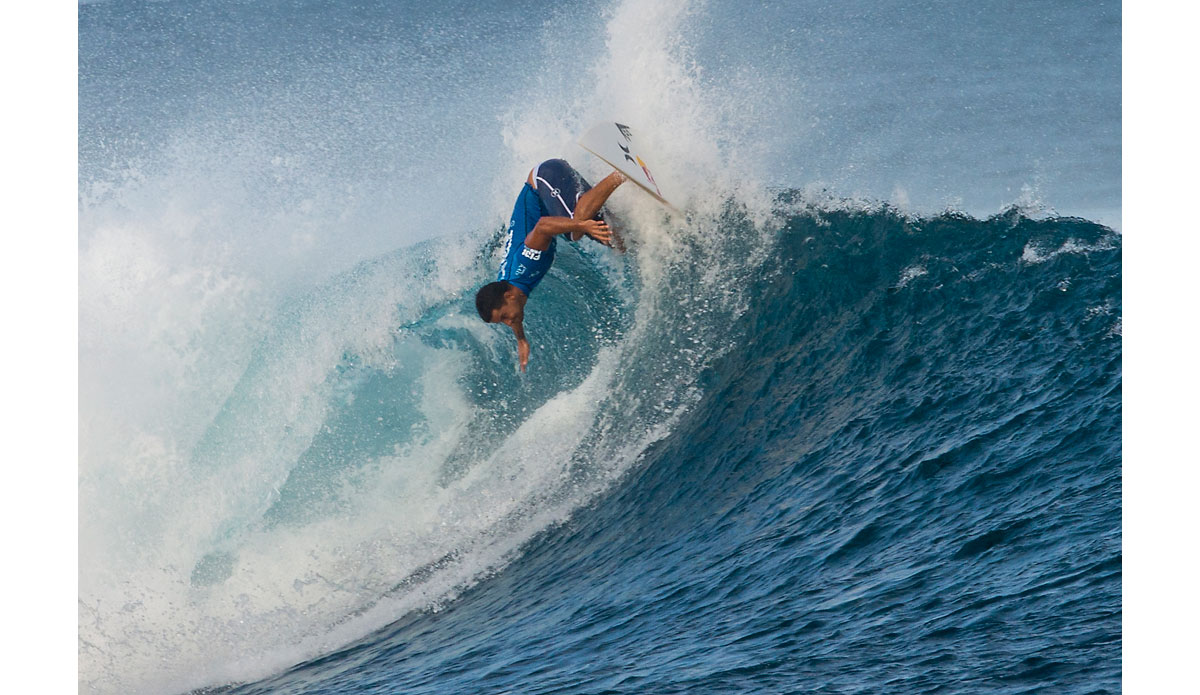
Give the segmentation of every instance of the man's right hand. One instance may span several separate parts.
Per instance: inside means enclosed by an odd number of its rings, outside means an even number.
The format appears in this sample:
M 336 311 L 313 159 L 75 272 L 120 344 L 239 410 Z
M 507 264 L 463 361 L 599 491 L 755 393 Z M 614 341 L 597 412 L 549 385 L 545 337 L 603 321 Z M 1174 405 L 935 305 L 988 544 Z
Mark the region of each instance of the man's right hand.
M 520 369 L 522 372 L 526 371 L 530 353 L 530 343 L 526 340 L 522 339 L 518 341 L 518 356 Z

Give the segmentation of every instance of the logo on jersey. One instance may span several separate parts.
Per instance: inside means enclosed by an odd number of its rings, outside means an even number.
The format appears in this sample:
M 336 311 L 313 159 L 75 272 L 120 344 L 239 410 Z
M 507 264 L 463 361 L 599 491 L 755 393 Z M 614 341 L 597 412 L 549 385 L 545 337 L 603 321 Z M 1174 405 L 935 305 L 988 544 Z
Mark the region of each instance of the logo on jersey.
M 537 261 L 541 259 L 542 251 L 526 247 L 521 250 L 521 255 L 533 261 Z
M 513 240 L 513 228 L 511 225 L 508 230 L 507 236 L 503 247 L 502 256 L 507 257 L 511 248 Z

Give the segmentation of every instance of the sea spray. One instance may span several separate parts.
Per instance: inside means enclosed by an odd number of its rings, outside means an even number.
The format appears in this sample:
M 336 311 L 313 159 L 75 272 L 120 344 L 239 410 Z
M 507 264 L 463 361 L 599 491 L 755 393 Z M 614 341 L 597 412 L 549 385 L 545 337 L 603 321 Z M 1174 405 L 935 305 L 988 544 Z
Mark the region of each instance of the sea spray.
M 583 123 L 595 113 L 659 100 L 657 116 L 640 129 L 692 206 L 690 217 L 669 219 L 658 205 L 629 190 L 612 204 L 628 222 L 635 249 L 623 260 L 588 246 L 564 254 L 531 311 L 535 375 L 515 376 L 508 336 L 471 319 L 466 296 L 494 271 L 487 251 L 501 214 L 467 182 L 434 187 L 429 208 L 385 218 L 379 207 L 396 203 L 380 182 L 348 171 L 348 149 L 359 151 L 372 175 L 388 171 L 341 128 L 317 135 L 278 106 L 292 103 L 320 120 L 322 113 L 271 78 L 263 86 L 284 96 L 229 121 L 201 117 L 162 134 L 166 146 L 140 174 L 109 186 L 95 184 L 82 209 L 83 368 L 81 494 L 81 682 L 93 691 L 154 692 L 262 676 L 338 646 L 441 599 L 510 560 L 522 543 L 610 485 L 701 396 L 695 379 L 703 365 L 732 346 L 731 337 L 714 330 L 746 307 L 727 283 L 760 263 L 766 239 L 746 214 L 754 196 L 731 199 L 750 179 L 730 175 L 722 147 L 691 147 L 720 125 L 707 115 L 708 96 L 688 60 L 681 27 L 688 3 L 628 4 L 594 26 L 609 46 L 588 69 L 596 84 L 508 107 L 507 151 L 490 187 L 513 191 L 537 157 L 565 154 L 590 173 L 600 168 L 571 142 L 577 132 L 547 123 Z M 443 160 L 464 158 L 453 139 L 439 139 Z M 444 160 L 421 175 L 426 185 L 448 177 Z M 336 268 L 387 243 L 398 249 Z M 647 50 L 635 51 L 628 32 L 639 25 Z M 304 137 L 287 142 L 272 130 L 279 125 Z M 604 76 L 622 71 L 641 78 L 624 84 Z M 356 74 L 353 62 L 331 79 Z M 446 195 L 467 205 L 437 204 Z M 113 408 L 122 393 L 132 406 Z
M 454 685 L 454 668 L 474 657 L 453 650 L 480 638 L 527 651 L 508 662 L 518 682 L 544 677 L 520 669 L 536 653 L 559 675 L 584 662 L 520 634 L 520 625 L 549 625 L 558 645 L 585 638 L 538 612 L 538 602 L 559 594 L 599 630 L 613 595 L 640 630 L 593 652 L 604 669 L 651 643 L 628 684 L 727 690 L 783 683 L 845 682 L 820 670 L 827 654 L 772 652 L 790 645 L 824 645 L 903 610 L 837 623 L 842 614 L 805 615 L 815 605 L 848 606 L 888 581 L 795 572 L 813 557 L 864 563 L 862 551 L 892 532 L 882 522 L 804 525 L 880 499 L 877 520 L 908 504 L 881 494 L 887 481 L 932 490 L 986 450 L 955 451 L 956 402 L 977 398 L 1018 424 L 1076 408 L 1042 400 L 1036 388 L 958 391 L 958 376 L 889 400 L 883 380 L 995 351 L 1029 357 L 998 376 L 977 368 L 970 383 L 1005 386 L 1017 375 L 1040 374 L 1053 387 L 1109 358 L 1120 338 L 1120 295 L 1088 273 L 1108 273 L 1120 236 L 1081 222 L 988 215 L 1019 197 L 1070 214 L 1077 202 L 1108 210 L 1120 202 L 1112 171 L 1110 61 L 1078 35 L 1112 36 L 1111 10 L 1022 5 L 1019 16 L 982 6 L 912 8 L 896 21 L 856 6 L 665 2 L 595 5 L 527 2 L 484 7 L 383 3 L 304 8 L 291 4 L 117 2 L 80 7 L 80 683 L 89 692 L 169 692 L 264 677 L 310 658 L 333 657 L 298 670 L 290 687 L 355 673 L 382 683 Z M 595 119 L 627 118 L 659 159 L 655 171 L 687 211 L 675 217 L 631 186 L 619 189 L 610 206 L 626 222 L 632 250 L 623 258 L 590 244 L 566 245 L 530 309 L 531 372 L 516 372 L 511 335 L 472 316 L 470 293 L 495 273 L 494 242 L 528 169 L 545 157 L 564 156 L 594 181 L 606 171 L 573 141 Z M 1021 484 L 1104 512 L 1112 485 L 1111 400 L 1080 400 L 1081 436 L 1064 427 L 1067 455 L 1045 455 L 1047 472 Z M 823 595 L 811 604 L 784 590 L 782 603 L 637 603 L 662 588 L 719 587 L 761 559 L 769 576 Z M 908 324 L 876 331 L 880 311 L 906 306 L 931 346 L 997 306 L 1019 343 L 968 341 L 931 354 L 892 354 Z M 454 654 L 401 660 L 407 672 L 377 672 L 365 662 L 421 643 L 424 611 L 475 607 L 528 607 L 518 622 L 439 622 Z M 1027 528 L 998 523 L 956 543 L 964 528 L 899 514 L 906 527 L 928 528 L 950 587 L 956 562 L 987 563 Z M 1058 546 L 1058 562 L 1108 548 L 1103 515 Z M 1037 336 L 1067 336 L 1080 363 L 1039 362 Z M 656 533 L 692 539 L 687 523 L 712 519 L 696 543 L 636 554 Z M 707 631 L 689 645 L 653 627 L 743 625 L 746 633 Z M 989 618 L 965 607 L 973 625 L 940 625 L 930 639 L 976 634 Z M 986 256 L 1022 257 L 1018 293 Z M 1032 61 L 1016 78 L 997 81 L 988 58 Z M 650 565 L 653 583 L 612 586 L 603 579 Z M 893 648 L 891 662 L 925 675 L 951 666 L 924 664 Z M 1111 612 L 1097 612 L 1101 645 L 1076 652 L 1109 654 Z M 835 667 L 876 669 L 850 642 Z M 548 587 L 535 579 L 570 562 L 580 573 Z M 838 487 L 864 464 L 875 488 Z M 1075 134 L 1056 132 L 1048 155 L 1046 124 L 1087 123 Z M 1105 611 L 1113 574 L 1107 568 L 1093 578 Z M 1035 679 L 1060 667 L 1033 663 L 1009 671 Z M 874 200 L 893 190 L 906 211 L 900 218 Z M 897 445 L 922 442 L 885 477 Z M 993 471 L 985 466 L 966 488 L 991 490 Z M 971 509 L 964 500 L 934 497 L 931 509 Z M 1065 464 L 1096 461 L 1097 483 Z M 937 215 L 949 199 L 979 216 Z M 533 585 L 494 598 L 508 576 Z M 781 596 L 766 584 L 746 587 L 746 596 Z M 739 660 L 732 673 L 699 654 Z M 936 311 L 968 296 L 961 316 Z M 578 543 L 573 520 L 601 544 Z M 890 429 L 892 417 L 911 418 L 914 429 Z M 802 677 L 786 672 L 788 662 L 812 665 Z M 930 37 L 925 27 L 971 28 Z M 923 635 L 919 614 L 901 632 Z

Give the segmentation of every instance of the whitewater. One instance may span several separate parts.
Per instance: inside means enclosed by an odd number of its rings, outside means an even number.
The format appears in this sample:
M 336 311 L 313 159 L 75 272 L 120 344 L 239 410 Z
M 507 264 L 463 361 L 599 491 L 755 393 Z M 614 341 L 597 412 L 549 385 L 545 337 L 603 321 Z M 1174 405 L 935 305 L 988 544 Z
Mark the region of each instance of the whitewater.
M 728 3 L 724 2 L 488 3 L 144 2 L 113 0 L 80 4 L 80 239 L 79 688 L 90 693 L 559 692 L 1117 692 L 1120 688 L 1121 306 L 1119 9 L 1090 4 Z M 602 117 L 636 124 L 676 215 L 627 186 L 608 205 L 632 244 L 624 257 L 596 245 L 564 245 L 527 312 L 533 355 L 527 374 L 517 372 L 512 334 L 477 320 L 473 290 L 494 277 L 502 228 L 531 165 L 563 156 L 594 182 L 606 172 L 574 139 Z

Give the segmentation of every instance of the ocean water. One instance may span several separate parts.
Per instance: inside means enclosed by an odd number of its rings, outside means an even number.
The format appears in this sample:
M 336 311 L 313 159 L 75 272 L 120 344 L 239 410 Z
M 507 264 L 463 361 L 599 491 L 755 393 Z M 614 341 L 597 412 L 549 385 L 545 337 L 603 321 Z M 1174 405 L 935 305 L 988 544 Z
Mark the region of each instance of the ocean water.
M 287 2 L 103 0 L 79 4 L 80 300 L 79 691 L 92 693 L 584 693 L 1119 692 L 1121 685 L 1121 372 L 1120 5 L 1099 3 L 803 2 Z M 637 127 L 677 216 L 628 186 L 609 201 L 632 247 L 623 257 L 591 244 L 565 246 L 529 306 L 530 371 L 518 373 L 512 335 L 474 316 L 473 290 L 494 275 L 500 233 L 526 171 L 543 158 L 564 156 L 594 181 L 604 167 L 572 142 L 590 123 L 617 117 Z

